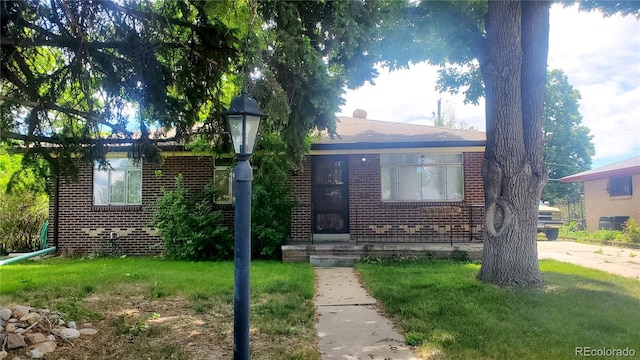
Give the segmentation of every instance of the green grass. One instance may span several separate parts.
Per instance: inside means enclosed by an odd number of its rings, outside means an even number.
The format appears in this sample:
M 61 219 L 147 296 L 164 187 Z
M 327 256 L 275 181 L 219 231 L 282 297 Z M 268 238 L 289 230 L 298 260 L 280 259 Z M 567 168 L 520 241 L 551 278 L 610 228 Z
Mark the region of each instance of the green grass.
M 82 319 L 103 325 L 109 328 L 115 338 L 132 336 L 141 338 L 133 343 L 129 353 L 112 355 L 121 358 L 169 358 L 161 353 L 194 348 L 182 343 L 167 343 L 162 337 L 171 332 L 151 321 L 169 314 L 188 315 L 190 319 L 206 319 L 189 331 L 204 334 L 211 333 L 219 337 L 209 342 L 219 341 L 227 345 L 232 342 L 234 267 L 233 262 L 200 262 L 170 261 L 153 258 L 125 258 L 70 259 L 58 258 L 36 262 L 29 261 L 0 267 L 0 305 L 21 304 L 60 311 L 64 318 L 77 320 Z M 257 344 L 252 346 L 252 359 L 319 359 L 314 322 L 314 274 L 310 264 L 288 264 L 258 261 L 251 264 L 251 332 Z M 159 342 L 157 346 L 146 346 L 155 335 Z M 125 338 L 124 344 L 111 344 L 122 348 L 131 345 Z M 195 358 L 200 356 L 180 353 L 178 357 Z
M 576 347 L 607 348 L 634 348 L 637 357 L 640 353 L 640 282 L 560 262 L 546 260 L 541 262 L 541 268 L 548 284 L 544 289 L 505 289 L 479 282 L 475 278 L 479 270 L 479 264 L 446 262 L 359 264 L 357 268 L 373 295 L 382 302 L 386 311 L 395 318 L 410 343 L 418 346 L 418 354 L 445 359 L 574 359 Z

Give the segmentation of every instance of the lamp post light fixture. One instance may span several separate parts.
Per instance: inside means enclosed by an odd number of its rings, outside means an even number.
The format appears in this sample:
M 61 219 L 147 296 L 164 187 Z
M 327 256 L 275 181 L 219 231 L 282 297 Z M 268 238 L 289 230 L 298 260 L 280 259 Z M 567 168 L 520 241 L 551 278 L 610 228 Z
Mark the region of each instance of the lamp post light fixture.
M 229 110 L 225 111 L 237 161 L 237 165 L 234 171 L 236 195 L 235 207 L 234 274 L 234 340 L 233 344 L 234 360 L 249 360 L 250 350 L 249 328 L 250 320 L 250 274 L 251 252 L 251 195 L 252 169 L 249 163 L 256 141 L 261 118 L 266 115 L 260 110 L 256 100 L 247 95 L 246 89 L 242 89 L 241 96 L 232 99 Z

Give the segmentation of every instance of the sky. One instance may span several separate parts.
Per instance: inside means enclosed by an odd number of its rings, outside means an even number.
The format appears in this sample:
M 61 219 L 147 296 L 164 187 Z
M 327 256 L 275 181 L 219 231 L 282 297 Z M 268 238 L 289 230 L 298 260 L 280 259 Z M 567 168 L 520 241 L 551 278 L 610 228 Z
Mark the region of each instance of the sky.
M 598 12 L 580 12 L 575 8 L 565 8 L 553 4 L 550 17 L 550 36 L 548 69 L 562 69 L 567 76 L 570 84 L 581 93 L 580 112 L 583 117 L 582 124 L 591 129 L 596 152 L 593 158 L 592 168 L 598 167 L 640 155 L 640 21 L 632 17 L 616 16 L 605 18 Z M 456 119 L 485 132 L 484 98 L 478 106 L 463 104 L 463 96 L 436 92 L 437 68 L 421 62 L 406 70 L 389 71 L 382 68 L 374 85 L 368 84 L 354 90 L 347 90 L 345 97 L 346 104 L 342 106 L 339 116 L 351 116 L 355 109 L 365 109 L 370 119 L 432 125 L 438 99 L 442 99 L 443 114 L 447 111 L 454 113 Z

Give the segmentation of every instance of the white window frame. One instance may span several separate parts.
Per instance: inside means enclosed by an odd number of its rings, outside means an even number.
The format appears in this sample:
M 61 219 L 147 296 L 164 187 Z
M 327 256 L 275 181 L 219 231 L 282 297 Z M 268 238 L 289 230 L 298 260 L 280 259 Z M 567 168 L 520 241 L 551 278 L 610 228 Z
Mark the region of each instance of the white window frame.
M 390 193 L 385 196 L 384 179 L 381 178 L 381 200 L 384 202 L 458 202 L 463 201 L 465 197 L 464 190 L 464 153 L 407 153 L 405 154 L 381 154 L 381 160 L 380 165 L 382 178 L 384 176 L 385 170 L 391 174 L 391 182 L 395 177 L 395 183 L 391 184 Z M 400 189 L 408 183 L 401 180 L 402 174 L 408 171 L 418 173 L 423 172 L 428 169 L 440 170 L 444 177 L 444 187 L 443 191 L 444 197 L 430 197 L 424 193 L 426 186 L 422 184 L 423 178 L 420 177 L 421 185 L 416 190 L 414 198 L 406 199 L 401 199 L 401 192 L 406 193 L 406 188 Z M 459 169 L 459 179 L 460 183 L 453 185 L 460 188 L 460 192 L 459 197 L 450 195 L 449 187 L 452 180 L 449 179 L 449 170 Z M 459 157 L 459 161 L 454 161 L 446 160 L 447 155 Z M 383 161 L 384 155 L 390 155 L 396 161 Z M 416 161 L 407 160 L 415 157 Z
M 228 186 L 227 193 L 223 194 L 228 196 L 228 200 L 219 200 L 217 190 L 218 192 L 218 188 L 216 185 L 215 188 L 216 192 L 214 202 L 217 204 L 231 204 L 235 203 L 234 172 L 232 166 L 215 166 L 213 175 L 214 179 L 214 185 L 216 181 L 216 173 L 221 172 L 225 172 L 228 176 Z
M 107 158 L 108 168 L 100 168 L 98 161 L 94 163 L 92 184 L 93 190 L 92 195 L 93 199 L 92 201 L 93 205 L 101 206 L 118 205 L 142 205 L 142 193 L 143 183 L 142 163 L 141 161 L 136 164 L 126 157 L 120 157 L 116 158 Z M 124 202 L 120 202 L 112 201 L 113 187 L 113 180 L 116 172 L 124 172 Z M 135 172 L 139 173 L 140 180 L 139 193 L 137 197 L 138 201 L 129 201 L 130 191 L 135 191 L 128 188 L 130 176 Z M 121 166 L 114 167 L 111 165 L 117 161 L 126 161 L 126 166 L 120 167 Z M 106 189 L 106 194 L 99 196 L 98 191 Z M 106 180 L 106 184 L 97 184 L 99 180 Z M 104 198 L 107 201 L 100 201 Z M 106 173 L 106 179 L 103 177 Z

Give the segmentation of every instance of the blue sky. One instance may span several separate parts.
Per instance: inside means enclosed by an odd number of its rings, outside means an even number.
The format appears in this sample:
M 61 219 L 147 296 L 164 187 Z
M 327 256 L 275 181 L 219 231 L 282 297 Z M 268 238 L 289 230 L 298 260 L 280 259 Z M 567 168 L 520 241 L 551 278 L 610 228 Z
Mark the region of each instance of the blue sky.
M 593 168 L 640 155 L 640 22 L 632 17 L 616 16 L 605 18 L 598 12 L 589 13 L 579 12 L 574 8 L 564 8 L 555 4 L 551 10 L 550 44 L 548 65 L 550 69 L 560 69 L 564 71 L 573 87 L 581 92 L 580 109 L 584 125 L 590 128 L 596 150 L 593 160 Z M 374 86 L 369 84 L 355 90 L 348 90 L 345 97 L 346 101 L 339 115 L 350 116 L 357 108 L 366 109 L 369 119 L 425 124 L 433 124 L 433 114 L 437 108 L 437 101 L 441 97 L 444 111 L 454 112 L 456 118 L 480 130 L 485 130 L 484 99 L 479 106 L 464 105 L 462 96 L 440 94 L 434 89 L 437 78 L 436 68 L 422 62 L 407 70 L 389 72 L 382 68 Z

